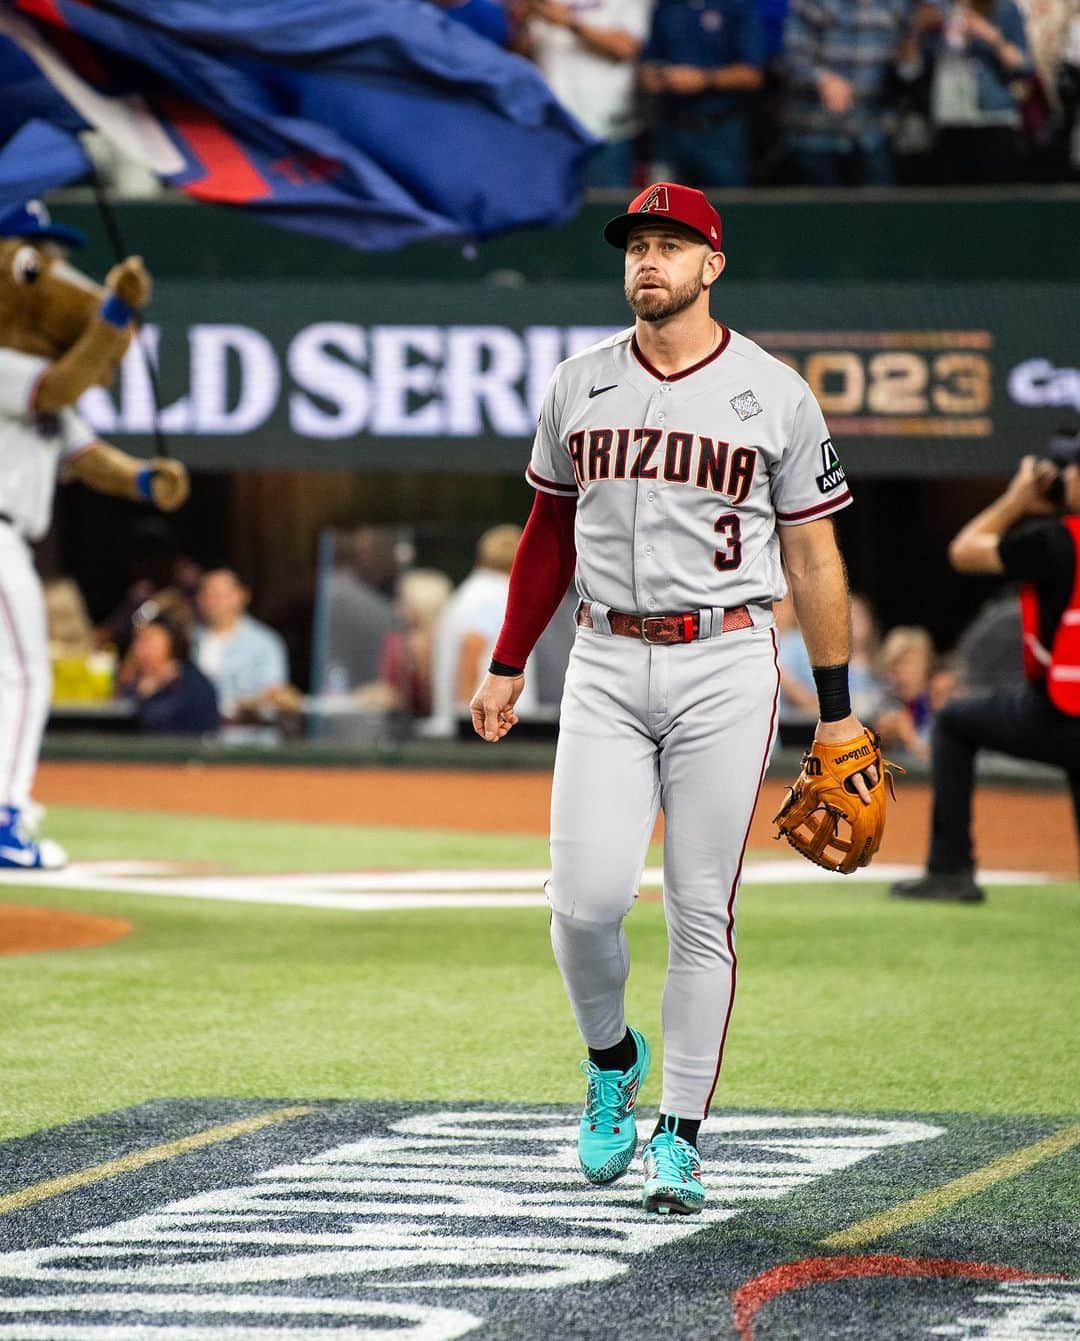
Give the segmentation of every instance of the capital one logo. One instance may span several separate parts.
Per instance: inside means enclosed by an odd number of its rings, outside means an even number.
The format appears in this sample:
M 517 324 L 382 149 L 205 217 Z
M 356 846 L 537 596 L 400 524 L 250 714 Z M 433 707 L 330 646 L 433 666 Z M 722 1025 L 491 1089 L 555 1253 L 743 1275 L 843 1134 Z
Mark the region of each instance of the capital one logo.
M 1013 368 L 1008 377 L 1008 388 L 1011 399 L 1016 403 L 1027 406 L 1069 406 L 1080 412 L 1080 369 L 1055 366 L 1050 360 L 1043 358 L 1025 360 Z

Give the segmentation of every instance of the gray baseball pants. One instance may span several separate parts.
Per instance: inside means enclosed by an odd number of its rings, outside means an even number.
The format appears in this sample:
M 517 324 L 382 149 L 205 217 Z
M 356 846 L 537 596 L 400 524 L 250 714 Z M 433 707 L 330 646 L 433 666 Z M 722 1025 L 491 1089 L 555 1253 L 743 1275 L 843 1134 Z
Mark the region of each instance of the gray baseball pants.
M 630 963 L 623 921 L 634 902 L 659 808 L 665 812 L 664 903 L 669 949 L 662 1013 L 664 1052 L 661 1111 L 691 1119 L 705 1117 L 717 1079 L 735 990 L 735 903 L 750 823 L 775 733 L 779 682 L 775 633 L 770 623 L 686 644 L 659 646 L 579 627 L 567 673 L 553 783 L 551 818 L 550 941 L 585 1045 L 607 1049 L 625 1035 L 624 992 Z

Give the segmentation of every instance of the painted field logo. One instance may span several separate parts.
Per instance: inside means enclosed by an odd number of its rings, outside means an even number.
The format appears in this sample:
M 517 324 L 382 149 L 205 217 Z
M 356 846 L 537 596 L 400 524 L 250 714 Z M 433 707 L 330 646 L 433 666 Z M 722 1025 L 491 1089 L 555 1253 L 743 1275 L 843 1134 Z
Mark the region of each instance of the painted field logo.
M 330 1105 L 274 1131 L 275 1162 L 222 1187 L 220 1166 L 207 1190 L 160 1203 L 160 1181 L 139 1213 L 102 1225 L 107 1199 L 95 1204 L 87 1228 L 54 1240 L 43 1217 L 38 1232 L 20 1236 L 37 1245 L 0 1253 L 0 1338 L 40 1341 L 144 1341 L 159 1329 L 163 1341 L 304 1341 L 316 1337 L 449 1341 L 471 1332 L 567 1340 L 587 1333 L 591 1339 L 625 1336 L 626 1316 L 637 1318 L 635 1336 L 662 1330 L 667 1310 L 712 1298 L 716 1308 L 681 1334 L 715 1336 L 718 1318 L 730 1315 L 728 1293 L 750 1263 L 708 1243 L 745 1212 L 766 1213 L 772 1207 L 866 1161 L 894 1157 L 944 1136 L 944 1128 L 913 1119 L 769 1114 L 714 1114 L 702 1139 L 711 1204 L 697 1217 L 656 1221 L 642 1215 L 636 1178 L 601 1190 L 584 1185 L 577 1167 L 575 1112 L 467 1109 L 416 1113 L 383 1123 L 369 1104 Z M 592 1305 L 586 1292 L 619 1279 L 619 1309 L 606 1294 Z M 656 1292 L 652 1255 L 662 1249 L 668 1297 Z

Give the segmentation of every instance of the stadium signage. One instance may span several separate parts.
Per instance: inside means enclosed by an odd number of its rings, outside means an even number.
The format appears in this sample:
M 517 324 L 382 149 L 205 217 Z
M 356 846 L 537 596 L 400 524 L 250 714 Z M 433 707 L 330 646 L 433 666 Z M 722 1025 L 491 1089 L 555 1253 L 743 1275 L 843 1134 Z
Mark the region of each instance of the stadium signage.
M 1043 358 L 1027 359 L 1012 369 L 1008 379 L 1008 390 L 1013 401 L 1024 406 L 1047 406 L 1070 407 L 1080 413 L 1080 369 L 1056 367 L 1050 360 Z
M 239 436 L 258 433 L 284 408 L 290 432 L 306 439 L 343 440 L 366 434 L 378 437 L 530 437 L 546 384 L 557 363 L 618 329 L 593 326 L 528 326 L 519 331 L 503 325 L 360 325 L 330 320 L 303 326 L 280 353 L 268 336 L 254 327 L 231 323 L 198 323 L 186 330 L 189 390 L 160 408 L 159 421 L 165 433 Z M 805 377 L 838 435 L 984 436 L 991 431 L 992 372 L 987 332 L 764 332 L 759 341 Z M 155 408 L 145 359 L 160 363 L 161 328 L 147 325 L 142 336 L 145 354 L 132 350 L 124 363 L 117 405 L 100 389 L 87 393 L 82 406 L 99 433 L 151 433 Z
M 258 284 L 164 281 L 159 288 L 140 350 L 130 351 L 116 388 L 89 392 L 82 405 L 94 426 L 106 437 L 150 439 L 156 411 L 144 351 L 156 362 L 161 389 L 160 425 L 181 457 L 194 466 L 251 469 L 321 467 L 355 470 L 455 470 L 520 473 L 549 374 L 560 361 L 626 324 L 625 303 L 613 285 L 559 283 L 515 288 L 474 283 L 311 282 L 283 279 Z M 1001 473 L 1080 398 L 1073 354 L 1072 292 L 1010 285 L 963 286 L 840 284 L 772 285 L 724 281 L 721 316 L 799 372 L 819 398 L 848 476 Z
M 359 325 L 328 320 L 303 327 L 291 338 L 281 355 L 267 336 L 254 327 L 221 323 L 192 325 L 187 332 L 189 390 L 160 409 L 159 422 L 165 433 L 240 435 L 258 433 L 284 406 L 290 431 L 306 439 L 349 439 L 361 434 L 396 437 L 474 437 L 484 434 L 518 439 L 530 437 L 548 379 L 557 363 L 611 333 L 616 327 L 531 326 L 519 331 L 500 325 Z M 100 389 L 88 393 L 82 404 L 95 429 L 108 434 L 152 432 L 154 408 L 145 356 L 131 350 L 124 362 L 117 405 Z M 147 325 L 142 338 L 148 355 L 159 363 L 160 328 Z

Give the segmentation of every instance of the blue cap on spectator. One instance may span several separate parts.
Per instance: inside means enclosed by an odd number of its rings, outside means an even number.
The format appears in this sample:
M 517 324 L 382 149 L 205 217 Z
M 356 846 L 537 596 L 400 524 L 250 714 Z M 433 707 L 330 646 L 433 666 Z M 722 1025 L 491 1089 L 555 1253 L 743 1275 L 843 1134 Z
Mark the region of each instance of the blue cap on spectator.
M 30 200 L 8 211 L 0 217 L 0 236 L 21 238 L 31 241 L 56 241 L 72 247 L 83 246 L 86 236 L 78 229 L 53 222 L 45 205 L 40 200 Z

